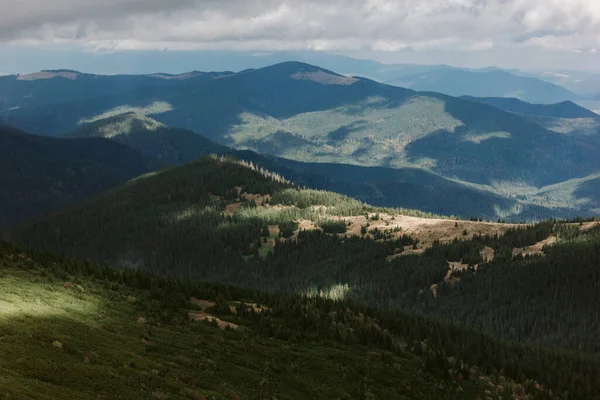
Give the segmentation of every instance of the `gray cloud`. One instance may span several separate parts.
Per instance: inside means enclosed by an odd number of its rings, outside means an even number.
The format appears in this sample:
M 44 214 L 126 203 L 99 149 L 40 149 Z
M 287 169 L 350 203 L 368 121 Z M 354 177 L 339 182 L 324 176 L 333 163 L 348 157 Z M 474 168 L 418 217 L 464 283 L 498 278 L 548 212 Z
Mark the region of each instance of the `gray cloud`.
M 311 49 L 335 51 L 371 51 L 384 52 L 407 51 L 423 52 L 440 51 L 485 51 L 496 48 L 527 47 L 567 51 L 590 51 L 600 47 L 600 1 L 590 0 L 407 0 L 400 1 L 378 0 L 219 0 L 0 0 L 0 40 L 4 42 L 40 44 L 72 43 L 98 50 L 163 49 L 219 49 L 274 50 Z

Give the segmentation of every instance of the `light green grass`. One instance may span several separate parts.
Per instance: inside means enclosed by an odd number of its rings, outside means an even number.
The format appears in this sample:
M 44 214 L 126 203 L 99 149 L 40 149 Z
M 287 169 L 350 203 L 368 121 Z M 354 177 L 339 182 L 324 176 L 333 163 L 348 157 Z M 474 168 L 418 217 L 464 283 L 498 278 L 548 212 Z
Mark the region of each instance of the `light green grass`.
M 400 105 L 390 104 L 385 99 L 376 97 L 368 99 L 357 105 L 343 106 L 330 110 L 304 113 L 282 120 L 267 116 L 261 116 L 247 112 L 240 115 L 241 122 L 233 127 L 228 137 L 236 148 L 270 153 L 275 155 L 300 161 L 321 162 L 340 162 L 364 165 L 380 165 L 384 162 L 394 166 L 408 165 L 403 149 L 410 143 L 431 133 L 442 130 L 452 132 L 463 123 L 445 112 L 445 102 L 424 97 L 416 97 Z M 293 146 L 285 145 L 289 141 L 293 142 Z M 346 133 L 335 133 L 340 130 Z
M 79 121 L 79 124 L 90 123 L 98 121 L 106 118 L 113 117 L 118 115 L 132 112 L 133 113 L 143 115 L 152 115 L 172 111 L 173 107 L 169 103 L 162 101 L 156 101 L 145 107 L 126 105 L 122 105 L 109 110 L 97 115 L 83 118 Z

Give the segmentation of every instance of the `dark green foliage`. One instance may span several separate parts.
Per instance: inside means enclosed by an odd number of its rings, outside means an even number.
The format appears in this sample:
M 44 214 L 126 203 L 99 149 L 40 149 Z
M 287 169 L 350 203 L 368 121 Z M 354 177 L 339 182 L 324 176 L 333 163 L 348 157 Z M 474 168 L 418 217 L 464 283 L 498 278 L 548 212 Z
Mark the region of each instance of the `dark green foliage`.
M 224 154 L 231 153 L 232 149 L 215 143 L 189 130 L 170 128 L 151 119 L 134 113 L 126 113 L 104 119 L 85 125 L 67 136 L 73 138 L 106 137 L 135 149 L 149 158 L 156 160 L 157 165 L 164 167 L 177 165 L 189 162 L 208 154 Z
M 178 167 L 135 179 L 124 186 L 74 208 L 63 214 L 58 213 L 51 217 L 55 222 L 42 220 L 32 225 L 14 236 L 25 243 L 43 247 L 61 248 L 76 257 L 103 260 L 125 266 L 142 266 L 147 269 L 164 272 L 209 277 L 218 270 L 222 272 L 238 268 L 244 264 L 243 256 L 253 254 L 254 245 L 261 235 L 266 222 L 258 218 L 246 218 L 226 215 L 220 212 L 225 202 L 235 201 L 239 194 L 232 188 L 239 186 L 249 193 L 267 194 L 293 187 L 289 184 L 276 182 L 277 177 L 267 178 L 260 172 L 236 162 L 214 158 L 205 158 L 184 167 Z M 79 243 L 77 251 L 68 250 L 75 243 Z M 60 215 L 68 216 L 64 221 Z
M 270 236 L 270 233 L 268 225 L 264 225 L 262 229 L 262 231 L 261 235 L 266 238 Z M 280 229 L 281 231 L 281 228 Z
M 512 248 L 504 244 L 497 248 L 495 260 L 491 263 L 481 264 L 478 270 L 463 273 L 459 284 L 442 297 L 423 305 L 423 309 L 429 314 L 448 321 L 460 321 L 464 324 L 505 340 L 531 342 L 550 348 L 582 349 L 586 352 L 600 354 L 600 347 L 597 341 L 597 333 L 600 328 L 600 321 L 597 317 L 596 305 L 600 299 L 596 288 L 600 283 L 600 235 L 596 229 L 551 247 L 544 248 L 545 256 L 512 258 Z M 525 236 L 548 230 L 550 223 L 545 223 L 507 236 L 507 241 L 518 240 L 518 244 L 532 243 Z
M 323 230 L 323 232 L 333 234 L 339 234 L 346 233 L 347 229 L 345 221 L 341 220 L 324 220 L 319 223 L 319 225 Z
M 294 221 L 286 221 L 279 224 L 280 235 L 284 238 L 287 239 L 291 237 L 298 228 L 298 223 Z
M 0 125 L 0 229 L 29 218 L 37 217 L 58 207 L 69 205 L 123 183 L 127 180 L 153 168 L 155 164 L 137 152 L 123 145 L 99 138 L 71 140 L 56 139 L 26 134 L 18 130 Z
M 282 399 L 355 398 L 362 397 L 428 399 L 438 397 L 460 400 L 464 394 L 473 397 L 483 393 L 486 387 L 482 381 L 460 382 L 445 378 L 442 370 L 433 366 L 425 368 L 425 357 L 402 347 L 405 343 L 402 337 L 377 327 L 377 316 L 370 315 L 361 321 L 356 318 L 363 310 L 350 310 L 348 306 L 321 299 L 307 299 L 184 280 L 171 280 L 133 271 L 116 271 L 101 265 L 78 263 L 46 253 L 29 253 L 0 242 L 0 269 L 3 293 L 10 292 L 11 300 L 3 310 L 9 310 L 0 321 L 3 350 L 0 354 L 0 392 L 5 398 L 78 399 L 102 397 L 130 399 L 171 398 L 191 399 L 276 398 Z M 204 310 L 239 325 L 240 329 L 219 329 L 217 321 L 196 323 L 186 319 L 190 296 L 216 300 L 216 306 Z M 254 312 L 245 302 L 252 299 L 267 306 L 260 313 Z M 64 278 L 77 283 L 72 289 L 63 287 Z M 33 318 L 29 315 L 44 309 L 46 316 Z
M 246 296 L 272 306 L 274 315 L 287 321 L 281 327 L 262 322 L 268 335 L 284 340 L 334 338 L 348 344 L 375 345 L 392 352 L 398 351 L 388 335 L 355 325 L 333 329 L 325 315 L 339 309 L 359 310 L 393 335 L 399 331 L 410 348 L 427 358 L 426 365 L 447 367 L 442 359 L 452 356 L 492 373 L 498 372 L 519 380 L 534 379 L 562 393 L 566 390 L 575 398 L 589 398 L 596 389 L 599 349 L 596 338 L 600 325 L 597 315 L 600 255 L 598 228 L 578 233 L 561 223 L 549 221 L 519 229 L 510 229 L 503 237 L 478 235 L 446 243 L 435 243 L 421 255 L 401 255 L 405 246 L 418 244 L 411 237 L 388 230 L 372 230 L 372 234 L 345 236 L 328 234 L 319 230 L 299 231 L 292 240 L 281 239 L 258 248 L 266 226 L 285 227 L 301 219 L 325 220 L 338 206 L 335 194 L 301 190 L 271 174 L 230 159 L 204 158 L 194 163 L 136 179 L 121 188 L 82 205 L 41 220 L 13 234 L 13 239 L 32 246 L 52 249 L 83 258 L 114 262 L 138 268 L 120 272 L 102 268 L 93 272 L 122 283 L 138 282 L 152 290 L 154 300 L 169 299 L 161 309 L 153 311 L 162 320 L 177 319 L 177 309 L 187 296 L 195 293 L 193 278 L 244 287 L 230 292 L 264 291 L 271 294 Z M 225 210 L 225 205 L 240 201 L 237 186 L 244 192 L 272 196 L 272 206 L 240 209 L 231 216 Z M 513 257 L 513 248 L 528 247 L 554 234 L 563 238 L 564 242 L 544 249 L 546 256 Z M 322 308 L 317 315 L 306 315 L 303 303 L 277 307 L 278 293 L 309 297 Z M 339 209 L 350 215 L 364 215 L 375 210 L 339 195 Z M 445 284 L 449 261 L 478 266 L 453 274 L 461 281 Z M 169 287 L 158 287 L 142 270 L 168 275 Z M 487 246 L 495 250 L 495 261 L 484 263 L 480 254 Z M 240 298 L 231 294 L 221 294 L 227 300 Z M 328 201 L 328 207 L 317 207 L 320 200 Z M 436 297 L 430 288 L 437 284 Z M 316 321 L 327 319 L 327 326 Z M 591 353 L 583 358 L 581 350 Z M 203 297 L 218 298 L 215 294 Z
M 74 262 L 49 253 L 28 252 L 0 242 L 0 265 L 6 275 L 7 262 L 11 269 L 8 275 L 32 276 L 27 270 L 34 268 L 45 276 L 67 276 L 89 287 L 93 285 L 110 286 L 118 298 L 125 292 L 139 297 L 137 313 L 144 312 L 150 320 L 184 307 L 188 296 L 217 300 L 214 311 L 231 314 L 227 303 L 234 299 L 251 298 L 270 307 L 259 314 L 239 305 L 234 321 L 248 329 L 238 333 L 231 331 L 215 334 L 220 330 L 196 323 L 190 324 L 180 319 L 165 320 L 161 325 L 150 324 L 141 328 L 146 354 L 127 361 L 127 368 L 143 370 L 155 368 L 156 362 L 148 363 L 144 357 L 155 357 L 173 361 L 180 381 L 196 387 L 198 379 L 185 380 L 188 374 L 184 367 L 203 367 L 202 377 L 214 380 L 213 375 L 226 377 L 229 393 L 243 393 L 265 377 L 254 372 L 258 364 L 273 382 L 283 381 L 271 388 L 282 398 L 305 398 L 307 390 L 284 384 L 293 375 L 294 381 L 306 379 L 309 388 L 322 381 L 340 383 L 342 378 L 334 371 L 318 378 L 308 372 L 332 367 L 332 363 L 350 375 L 342 374 L 347 397 L 352 398 L 365 393 L 364 383 L 369 382 L 368 390 L 388 398 L 405 397 L 417 399 L 443 398 L 452 399 L 476 398 L 496 391 L 496 383 L 503 386 L 502 396 L 518 393 L 547 397 L 550 388 L 558 399 L 591 399 L 599 389 L 597 377 L 600 372 L 598 359 L 519 344 L 506 344 L 482 334 L 390 309 L 376 310 L 351 301 L 333 301 L 318 297 L 311 299 L 219 285 L 210 285 L 187 279 L 167 279 L 132 270 L 117 270 L 97 264 Z M 39 363 L 25 372 L 13 360 L 2 358 L 0 368 L 12 367 L 9 374 L 37 378 L 46 373 L 46 386 L 30 386 L 46 391 L 58 382 Z M 113 394 L 130 390 L 129 382 L 116 389 L 116 380 L 124 371 L 113 368 L 96 391 L 104 391 L 108 387 L 115 387 Z M 72 360 L 59 381 L 81 389 L 78 379 L 79 370 Z M 84 331 L 95 336 L 96 329 L 69 327 L 70 336 L 62 340 L 78 345 L 79 334 Z M 119 343 L 130 343 L 129 334 L 139 342 L 129 322 L 119 328 Z M 156 378 L 149 383 L 154 391 L 170 392 L 175 386 Z M 294 370 L 290 363 L 305 363 L 302 356 L 310 355 L 311 368 Z M 94 345 L 100 350 L 99 366 L 106 364 L 104 342 Z M 266 353 L 267 364 L 255 360 L 257 350 Z M 198 352 L 184 350 L 193 342 L 202 344 Z M 0 381 L 0 388 L 12 392 L 15 387 Z M 68 325 L 53 325 L 55 332 L 61 334 Z M 244 366 L 242 375 L 238 375 L 237 362 Z M 221 376 L 220 365 L 227 365 L 226 374 Z M 316 356 L 323 353 L 330 354 L 329 359 Z M 132 320 L 131 311 L 123 311 L 119 315 L 129 315 Z M 64 361 L 56 357 L 54 367 Z M 383 371 L 395 371 L 392 378 Z M 366 358 L 349 356 L 363 353 Z M 11 328 L 4 331 L 12 338 Z M 103 338 L 113 343 L 113 336 Z M 3 345 L 8 348 L 13 344 L 9 341 Z M 237 360 L 230 365 L 225 360 Z

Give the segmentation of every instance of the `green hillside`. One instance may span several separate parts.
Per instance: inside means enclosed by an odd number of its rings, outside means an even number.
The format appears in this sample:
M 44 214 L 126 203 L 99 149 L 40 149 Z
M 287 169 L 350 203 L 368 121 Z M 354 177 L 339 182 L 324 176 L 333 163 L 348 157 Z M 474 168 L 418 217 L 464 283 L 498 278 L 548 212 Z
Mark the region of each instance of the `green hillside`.
M 148 171 L 156 166 L 154 162 L 128 147 L 108 140 L 96 138 L 88 139 L 66 140 L 30 135 L 8 126 L 0 126 L 0 213 L 0 228 L 35 217 L 56 208 L 65 206 L 123 183 L 131 178 Z
M 10 239 L 29 247 L 48 249 L 72 256 L 179 277 L 190 277 L 265 290 L 300 294 L 321 293 L 379 307 L 408 309 L 445 318 L 505 339 L 516 335 L 519 340 L 566 349 L 584 348 L 597 351 L 592 332 L 600 327 L 592 311 L 578 306 L 580 301 L 596 304 L 589 291 L 598 281 L 594 231 L 583 232 L 581 238 L 592 247 L 584 251 L 567 241 L 572 237 L 580 238 L 577 225 L 572 233 L 566 225 L 550 222 L 517 231 L 504 224 L 434 220 L 413 231 L 405 216 L 434 217 L 420 212 L 397 209 L 378 209 L 336 193 L 300 189 L 278 176 L 245 163 L 229 159 L 212 157 L 137 178 L 120 187 L 74 207 L 60 211 L 10 232 Z M 522 298 L 515 293 L 511 298 L 536 302 L 534 308 L 520 307 L 489 326 L 503 305 L 493 300 L 486 308 L 489 312 L 468 313 L 466 304 L 450 312 L 445 306 L 444 293 L 462 296 L 467 304 L 482 294 L 479 290 L 461 290 L 462 284 L 435 297 L 429 287 L 446 281 L 450 262 L 461 262 L 467 265 L 482 264 L 497 272 L 510 269 L 510 278 L 525 282 L 529 277 L 518 278 L 521 272 L 546 271 L 549 282 L 560 282 L 567 288 L 565 274 L 569 274 L 579 288 L 561 296 L 575 299 L 555 304 L 559 292 L 535 292 L 535 286 L 523 288 Z M 542 318 L 586 321 L 575 344 L 570 336 L 575 330 L 566 331 L 559 325 L 531 331 L 530 312 Z M 551 252 L 540 244 L 535 257 L 520 258 L 512 256 L 551 237 L 568 240 Z M 477 272 L 473 277 L 475 284 L 486 276 Z M 495 257 L 484 256 L 486 247 Z M 445 310 L 438 315 L 438 306 Z M 443 235 L 434 236 L 439 229 Z
M 479 369 L 450 358 L 437 365 L 422 354 L 420 342 L 415 347 L 397 334 L 381 328 L 376 316 L 365 316 L 333 302 L 284 297 L 192 282 L 169 281 L 138 273 L 122 272 L 98 265 L 78 263 L 48 254 L 31 252 L 0 243 L 1 294 L 0 299 L 0 329 L 2 336 L 0 359 L 0 397 L 10 399 L 30 398 L 51 400 L 100 398 L 113 399 L 317 399 L 385 398 L 390 399 L 474 399 L 486 393 L 535 393 L 535 382 L 529 381 L 525 387 L 503 377 L 488 378 Z M 206 314 L 213 322 L 192 320 Z M 250 305 L 260 300 L 260 313 Z M 304 315 L 291 318 L 301 308 Z M 191 295 L 203 300 L 193 304 Z M 221 330 L 218 323 L 231 325 Z
M 594 141 L 600 132 L 600 116 L 597 114 L 570 101 L 566 101 L 554 104 L 530 104 L 514 98 L 480 98 L 467 96 L 463 96 L 464 99 L 484 103 L 504 110 L 522 115 L 528 119 L 545 128 L 554 132 L 587 138 L 592 140 L 592 144 L 595 145 L 597 141 Z
M 190 131 L 168 127 L 149 117 L 132 113 L 127 113 L 86 124 L 67 137 L 104 137 L 127 145 L 156 160 L 159 165 L 179 165 L 207 154 L 231 154 L 242 160 L 250 161 L 275 172 L 298 185 L 315 189 L 328 190 L 347 195 L 376 206 L 410 208 L 441 214 L 454 215 L 469 218 L 474 216 L 487 219 L 536 220 L 552 217 L 571 217 L 590 214 L 586 208 L 573 209 L 567 204 L 546 208 L 544 203 L 521 201 L 497 194 L 492 187 L 483 189 L 448 179 L 422 169 L 408 168 L 367 167 L 345 164 L 305 163 L 244 150 L 238 151 L 226 146 L 222 146 Z
M 120 187 L 72 208 L 59 211 L 43 219 L 13 231 L 12 238 L 30 246 L 53 248 L 81 258 L 90 258 L 125 266 L 134 266 L 168 274 L 196 276 L 208 279 L 226 280 L 232 283 L 243 283 L 247 278 L 267 287 L 287 290 L 286 283 L 273 274 L 267 279 L 244 266 L 250 263 L 260 265 L 266 255 L 278 249 L 271 231 L 278 230 L 284 234 L 287 226 L 291 226 L 289 236 L 299 228 L 293 221 L 305 220 L 315 224 L 332 216 L 363 215 L 375 209 L 358 201 L 335 193 L 298 189 L 280 177 L 241 162 L 213 157 L 206 157 L 190 164 L 144 175 L 135 179 Z M 371 247 L 360 250 L 365 258 L 372 258 L 375 249 L 383 259 L 397 246 L 372 242 Z M 318 231 L 306 236 L 308 242 L 319 240 Z M 311 271 L 307 268 L 302 274 L 310 283 Z M 297 287 L 295 281 L 289 284 L 294 291 Z M 413 215 L 427 215 L 414 210 Z
M 6 272 L 5 309 L 36 310 L 56 298 L 78 322 L 52 321 L 42 328 L 30 327 L 38 320 L 9 321 L 15 332 L 31 330 L 37 334 L 22 338 L 10 351 L 41 345 L 44 352 L 59 351 L 53 341 L 62 343 L 61 357 L 50 353 L 41 371 L 31 366 L 33 359 L 20 352 L 24 367 L 13 368 L 14 354 L 3 365 L 23 383 L 32 378 L 46 383 L 34 386 L 50 394 L 59 379 L 75 376 L 70 373 L 51 375 L 60 359 L 72 365 L 77 358 L 86 372 L 85 356 L 118 369 L 109 376 L 100 368 L 97 373 L 116 383 L 129 379 L 122 390 L 140 390 L 182 396 L 183 387 L 202 394 L 252 396 L 257 383 L 266 379 L 277 398 L 321 397 L 312 388 L 323 391 L 323 398 L 345 398 L 330 391 L 354 376 L 351 370 L 329 376 L 326 371 L 338 371 L 333 363 L 358 364 L 382 350 L 390 352 L 391 365 L 407 363 L 416 367 L 403 374 L 388 366 L 386 372 L 358 370 L 358 375 L 376 374 L 366 387 L 361 381 L 346 385 L 349 399 L 368 389 L 377 398 L 476 398 L 479 384 L 484 383 L 489 396 L 511 396 L 514 391 L 532 390 L 531 398 L 562 398 L 592 398 L 599 392 L 600 352 L 595 336 L 600 327 L 596 312 L 600 237 L 597 222 L 564 224 L 552 221 L 529 227 L 424 218 L 429 231 L 409 230 L 418 212 L 374 208 L 335 193 L 299 189 L 278 176 L 243 162 L 214 157 L 137 178 L 117 189 L 11 232 L 11 240 L 31 247 L 51 250 L 81 259 L 100 261 L 133 269 L 114 270 L 89 263 L 74 263 L 42 253 L 11 254 L 9 260 L 21 266 L 16 278 Z M 197 311 L 246 328 L 230 333 L 181 321 L 191 297 L 216 302 L 214 309 Z M 236 300 L 270 307 L 260 315 L 229 314 Z M 468 382 L 461 393 L 454 383 L 438 383 L 435 365 L 442 365 L 441 373 L 465 362 L 466 367 L 448 372 L 450 381 Z M 265 359 L 247 350 L 248 339 L 268 348 L 262 356 L 278 359 L 265 368 Z M 188 341 L 206 335 L 220 344 L 213 349 L 207 342 L 198 353 Z M 73 283 L 67 288 L 93 304 L 63 298 L 64 282 Z M 84 313 L 94 311 L 92 304 L 107 306 L 99 315 L 100 323 Z M 419 376 L 424 368 L 428 375 L 407 387 L 402 376 Z M 26 278 L 50 288 L 50 294 L 17 280 Z M 477 371 L 493 376 L 493 387 L 485 380 L 471 379 Z M 89 340 L 90 320 L 106 329 L 91 333 L 100 339 Z M 207 378 L 204 374 L 208 364 L 207 353 L 217 366 Z M 292 345 L 299 352 L 291 363 L 285 346 Z M 15 392 L 14 379 L 8 379 L 0 387 Z M 89 372 L 77 381 L 95 387 Z M 363 320 L 378 324 L 378 329 L 359 327 Z M 199 378 L 186 368 L 193 366 L 204 373 Z M 167 277 L 159 279 L 146 275 L 148 271 Z M 135 324 L 140 315 L 150 324 Z M 145 370 L 142 387 L 136 376 Z M 430 239 L 438 231 L 445 240 Z M 197 283 L 194 278 L 215 283 L 211 285 Z M 511 386 L 511 378 L 525 387 Z M 238 289 L 218 285 L 235 284 Z M 102 386 L 110 391 L 118 386 Z
M 88 123 L 68 135 L 69 138 L 100 137 L 111 139 L 137 150 L 146 156 L 155 160 L 160 166 L 171 166 L 186 163 L 206 154 L 229 153 L 231 149 L 217 144 L 193 132 L 181 129 L 171 128 L 147 116 L 130 112 Z

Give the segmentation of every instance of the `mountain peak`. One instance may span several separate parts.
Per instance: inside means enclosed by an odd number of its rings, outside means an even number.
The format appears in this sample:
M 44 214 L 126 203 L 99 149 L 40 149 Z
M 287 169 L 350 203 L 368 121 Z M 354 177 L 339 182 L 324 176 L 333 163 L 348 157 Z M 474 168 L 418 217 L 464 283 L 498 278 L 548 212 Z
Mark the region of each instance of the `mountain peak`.
M 302 62 L 296 61 L 287 61 L 257 70 L 267 72 L 276 75 L 285 76 L 295 80 L 306 80 L 315 82 L 324 85 L 350 85 L 358 81 L 358 79 L 341 75 L 332 71 L 316 66 Z

